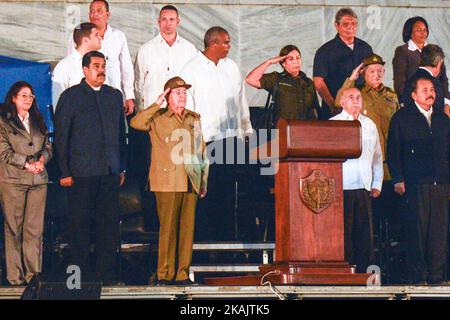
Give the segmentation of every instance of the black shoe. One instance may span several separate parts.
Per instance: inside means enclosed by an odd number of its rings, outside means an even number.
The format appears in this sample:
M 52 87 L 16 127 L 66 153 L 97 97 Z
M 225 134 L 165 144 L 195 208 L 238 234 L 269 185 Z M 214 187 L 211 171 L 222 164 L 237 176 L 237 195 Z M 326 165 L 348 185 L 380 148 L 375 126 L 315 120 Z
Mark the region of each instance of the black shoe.
M 175 285 L 182 286 L 195 286 L 199 284 L 197 283 L 193 281 L 192 282 L 189 278 L 184 280 L 175 281 Z
M 163 286 L 172 285 L 173 283 L 171 281 L 167 280 L 157 280 L 156 282 L 156 286 Z

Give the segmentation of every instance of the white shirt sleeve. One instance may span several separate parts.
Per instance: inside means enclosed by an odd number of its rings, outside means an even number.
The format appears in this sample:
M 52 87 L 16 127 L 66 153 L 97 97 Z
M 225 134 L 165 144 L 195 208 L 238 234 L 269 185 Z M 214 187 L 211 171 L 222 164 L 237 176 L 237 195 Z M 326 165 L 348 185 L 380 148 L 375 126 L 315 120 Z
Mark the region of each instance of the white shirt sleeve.
M 384 171 L 383 173 L 383 158 L 380 141 L 379 138 L 378 131 L 375 126 L 374 130 L 374 134 L 376 137 L 376 141 L 372 165 L 372 173 L 373 177 L 372 184 L 372 189 L 376 189 L 381 191 L 382 187 Z
M 245 135 L 249 135 L 253 134 L 253 130 L 250 119 L 250 113 L 248 103 L 246 98 L 245 87 L 241 77 L 240 86 L 239 98 L 240 110 L 241 124 Z
M 53 110 L 55 111 L 60 96 L 64 90 L 68 88 L 69 84 L 69 80 L 63 66 L 59 63 L 58 63 L 54 69 L 53 71 L 52 82 L 52 98 Z
M 134 74 L 135 78 L 134 85 L 135 94 L 137 107 L 141 110 L 147 106 L 143 106 L 144 100 L 144 82 L 146 75 L 148 71 L 146 67 L 144 49 L 141 47 L 138 52 L 135 59 L 134 68 Z
M 122 46 L 119 58 L 120 63 L 121 75 L 121 79 L 122 89 L 124 93 L 125 100 L 134 99 L 135 97 L 133 88 L 134 82 L 134 72 L 130 54 L 128 47 L 126 38 L 124 34 L 122 34 Z

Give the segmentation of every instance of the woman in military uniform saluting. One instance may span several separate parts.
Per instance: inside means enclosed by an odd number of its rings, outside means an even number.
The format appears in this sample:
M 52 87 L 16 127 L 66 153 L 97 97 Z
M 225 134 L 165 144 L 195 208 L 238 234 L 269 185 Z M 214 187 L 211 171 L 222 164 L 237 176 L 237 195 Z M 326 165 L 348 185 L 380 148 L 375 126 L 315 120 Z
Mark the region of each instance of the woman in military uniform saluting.
M 312 80 L 305 75 L 301 70 L 302 63 L 300 50 L 295 45 L 287 45 L 281 49 L 279 56 L 269 59 L 258 66 L 249 73 L 246 78 L 246 83 L 258 89 L 266 89 L 273 97 L 275 104 L 273 112 L 273 124 L 279 118 L 303 120 L 309 120 L 318 119 L 317 111 L 319 107 L 317 96 Z M 268 67 L 279 62 L 283 68 L 283 72 L 264 73 Z

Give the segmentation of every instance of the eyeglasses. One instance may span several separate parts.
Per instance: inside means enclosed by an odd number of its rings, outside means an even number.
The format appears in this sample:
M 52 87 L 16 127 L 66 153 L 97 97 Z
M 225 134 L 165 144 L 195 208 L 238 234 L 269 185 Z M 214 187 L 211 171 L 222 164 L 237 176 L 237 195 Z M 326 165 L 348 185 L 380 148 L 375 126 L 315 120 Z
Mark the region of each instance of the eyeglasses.
M 25 99 L 29 99 L 33 100 L 35 99 L 35 95 L 33 94 L 28 95 L 26 94 L 17 94 L 17 97 L 20 97 L 25 100 Z

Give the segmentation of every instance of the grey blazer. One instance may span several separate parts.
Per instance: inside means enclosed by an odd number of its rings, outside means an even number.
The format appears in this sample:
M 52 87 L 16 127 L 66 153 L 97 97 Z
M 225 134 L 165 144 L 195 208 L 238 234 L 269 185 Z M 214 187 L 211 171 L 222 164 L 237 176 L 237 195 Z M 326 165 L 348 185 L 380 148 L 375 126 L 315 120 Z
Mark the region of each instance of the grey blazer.
M 6 119 L 0 116 L 0 183 L 9 183 L 30 185 L 45 184 L 48 182 L 48 175 L 46 169 L 40 174 L 33 174 L 24 169 L 26 161 L 33 158 L 37 161 L 41 155 L 45 158 L 45 164 L 52 158 L 52 147 L 49 138 L 48 131 L 44 134 L 36 127 L 30 124 L 30 134 L 24 129 L 17 127 L 10 119 L 8 114 Z
M 393 67 L 394 84 L 394 88 L 396 92 L 399 97 L 403 94 L 407 80 L 412 77 L 420 66 L 421 55 L 419 50 L 413 51 L 408 49 L 408 45 L 407 43 L 403 45 L 396 48 L 394 57 L 392 61 Z M 442 84 L 442 89 L 445 97 L 450 99 L 449 84 L 448 79 L 446 75 L 446 68 L 444 63 L 438 77 L 438 81 Z

